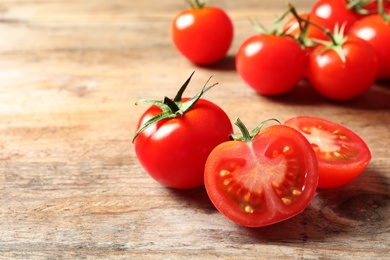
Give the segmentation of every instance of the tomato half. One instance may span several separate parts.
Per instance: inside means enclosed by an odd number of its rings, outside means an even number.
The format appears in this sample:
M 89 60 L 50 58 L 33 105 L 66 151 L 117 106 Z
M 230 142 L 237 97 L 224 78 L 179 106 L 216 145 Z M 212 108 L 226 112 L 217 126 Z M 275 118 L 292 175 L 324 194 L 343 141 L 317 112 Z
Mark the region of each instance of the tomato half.
M 333 188 L 341 186 L 350 182 L 360 175 L 368 165 L 371 159 L 371 154 L 369 149 L 365 142 L 355 133 L 347 128 L 338 124 L 321 118 L 306 116 L 302 116 L 288 119 L 285 124 L 301 132 L 310 142 L 317 156 L 319 169 L 319 179 L 318 188 Z
M 194 63 L 198 65 L 205 65 L 214 63 L 220 60 L 225 56 L 229 49 L 233 39 L 233 25 L 226 12 L 219 8 L 210 6 L 210 7 L 191 8 L 191 9 L 183 11 L 174 18 L 171 25 L 171 34 L 174 45 L 181 54 Z
M 294 216 L 301 212 L 308 206 L 316 191 L 318 179 L 318 164 L 314 153 L 309 142 L 295 129 L 282 125 L 273 125 L 262 130 L 250 141 L 244 141 L 236 140 L 223 143 L 219 145 L 212 151 L 207 160 L 205 170 L 205 184 L 206 190 L 214 206 L 224 215 L 232 221 L 240 225 L 250 227 L 260 227 L 276 223 Z
M 244 81 L 252 88 L 259 93 L 265 95 L 276 95 L 285 93 L 293 89 L 304 76 L 306 69 L 306 56 L 305 51 L 291 36 L 283 36 L 268 34 L 259 34 L 251 37 L 242 43 L 236 55 L 236 66 L 237 72 Z
M 378 79 L 390 79 L 390 50 L 389 46 L 390 40 L 390 23 L 385 21 L 380 14 L 375 14 L 373 15 L 369 15 L 355 23 L 352 27 L 349 34 L 358 37 L 368 42 L 372 46 L 375 51 L 378 58 L 379 66 Z
M 344 55 L 345 60 L 343 60 L 339 53 L 334 49 L 328 49 L 323 45 L 317 46 L 308 59 L 307 74 L 309 80 L 315 89 L 321 94 L 329 99 L 338 100 L 347 100 L 355 98 L 361 95 L 365 92 L 369 90 L 375 81 L 378 71 L 378 59 L 374 50 L 368 43 L 363 40 L 356 37 L 350 37 L 339 47 L 343 56 Z

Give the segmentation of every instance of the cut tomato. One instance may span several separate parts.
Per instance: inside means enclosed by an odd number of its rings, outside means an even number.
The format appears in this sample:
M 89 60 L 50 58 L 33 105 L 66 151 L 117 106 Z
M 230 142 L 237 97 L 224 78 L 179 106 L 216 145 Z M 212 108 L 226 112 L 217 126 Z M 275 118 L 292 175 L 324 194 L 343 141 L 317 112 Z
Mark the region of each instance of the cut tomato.
M 237 224 L 249 227 L 259 227 L 276 223 L 294 216 L 301 212 L 308 206 L 316 191 L 318 179 L 318 164 L 314 153 L 309 142 L 295 129 L 282 125 L 276 125 L 265 128 L 258 133 L 236 140 L 223 143 L 219 145 L 212 151 L 207 160 L 205 170 L 205 186 L 210 199 L 218 210 L 228 218 Z
M 341 186 L 350 182 L 360 175 L 368 165 L 371 159 L 371 154 L 367 145 L 357 134 L 343 126 L 338 124 L 321 118 L 306 116 L 300 116 L 286 120 L 285 125 L 295 128 L 305 136 L 311 144 L 316 154 L 319 165 L 319 179 L 318 188 L 333 188 Z

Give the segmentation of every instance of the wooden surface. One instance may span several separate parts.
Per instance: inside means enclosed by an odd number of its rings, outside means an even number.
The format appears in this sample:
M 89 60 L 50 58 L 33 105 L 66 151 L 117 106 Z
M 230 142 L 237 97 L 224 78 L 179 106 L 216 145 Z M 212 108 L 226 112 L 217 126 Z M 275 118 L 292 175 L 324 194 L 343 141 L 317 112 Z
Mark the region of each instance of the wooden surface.
M 389 259 L 390 237 L 389 185 L 390 179 L 390 90 L 388 82 L 378 84 L 362 97 L 350 102 L 338 103 L 325 100 L 305 84 L 288 94 L 280 97 L 268 98 L 257 95 L 241 81 L 234 69 L 234 55 L 242 41 L 254 33 L 249 22 L 249 17 L 254 17 L 266 25 L 285 10 L 286 1 L 228 1 L 216 0 L 211 2 L 225 9 L 232 18 L 235 28 L 234 42 L 227 58 L 218 64 L 207 68 L 194 67 L 177 53 L 170 42 L 169 25 L 173 16 L 186 7 L 185 1 L 69 0 L 0 0 L 0 259 L 91 259 L 124 258 L 162 259 L 189 258 L 215 259 L 219 258 L 288 259 Z M 210 75 L 214 75 L 212 81 L 220 83 L 205 96 L 223 108 L 233 120 L 238 116 L 251 128 L 266 118 L 277 118 L 282 121 L 290 117 L 304 114 L 323 117 L 347 126 L 362 136 L 371 149 L 373 157 L 371 164 L 359 178 L 342 188 L 330 190 L 319 190 L 311 204 L 302 214 L 279 224 L 259 229 L 250 229 L 237 226 L 218 213 L 209 200 L 203 188 L 187 191 L 180 191 L 164 188 L 149 177 L 138 164 L 131 141 L 137 119 L 147 106 L 133 104 L 140 98 L 161 98 L 165 95 L 172 96 L 193 70 L 197 70 L 186 94 L 192 95 L 198 92 Z M 303 0 L 293 2 L 300 11 L 308 10 L 314 1 Z

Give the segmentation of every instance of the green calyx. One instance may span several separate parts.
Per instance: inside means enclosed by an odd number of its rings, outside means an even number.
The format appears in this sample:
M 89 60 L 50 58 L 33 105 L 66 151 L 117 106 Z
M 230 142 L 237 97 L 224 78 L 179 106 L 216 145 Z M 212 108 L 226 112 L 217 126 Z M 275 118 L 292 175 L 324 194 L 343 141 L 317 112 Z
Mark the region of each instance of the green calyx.
M 186 1 L 191 8 L 194 9 L 200 9 L 204 7 L 205 5 L 206 4 L 202 1 L 196 0 L 186 0 Z
M 378 15 L 379 13 L 387 24 L 390 24 L 390 15 L 387 14 L 384 9 L 384 5 L 383 0 L 378 0 Z
M 142 99 L 135 104 L 140 103 L 150 104 L 158 107 L 163 111 L 160 113 L 153 117 L 140 127 L 133 138 L 132 142 L 134 143 L 134 141 L 140 133 L 150 126 L 164 120 L 183 116 L 186 112 L 192 108 L 201 97 L 205 93 L 214 86 L 218 84 L 217 82 L 208 87 L 207 85 L 211 77 L 207 81 L 200 92 L 198 94 L 184 102 L 182 102 L 182 96 L 190 81 L 195 71 L 194 71 L 181 87 L 173 100 L 167 97 L 164 97 L 163 101 L 158 100 Z
M 251 18 L 250 21 L 255 31 L 259 34 L 266 34 L 279 36 L 283 36 L 283 35 L 287 36 L 283 30 L 282 31 L 283 21 L 285 18 L 290 12 L 289 10 L 283 14 L 274 21 L 270 30 L 269 30 L 255 19 Z
M 331 50 L 335 51 L 342 61 L 344 63 L 346 62 L 346 58 L 344 53 L 342 49 L 343 45 L 347 40 L 349 36 L 344 36 L 344 31 L 345 25 L 342 25 L 340 28 L 338 24 L 336 24 L 333 35 L 332 34 L 331 41 L 329 41 L 317 40 L 319 39 L 313 40 L 317 43 L 324 44 L 324 48 L 320 51 L 324 52 L 330 50 Z
M 275 121 L 280 124 L 282 124 L 276 119 L 269 119 L 262 122 L 254 129 L 250 132 L 249 132 L 247 128 L 239 118 L 238 117 L 234 123 L 240 130 L 242 132 L 240 133 L 230 135 L 231 139 L 246 142 L 251 142 L 254 138 L 261 130 L 263 128 L 264 124 L 270 121 Z

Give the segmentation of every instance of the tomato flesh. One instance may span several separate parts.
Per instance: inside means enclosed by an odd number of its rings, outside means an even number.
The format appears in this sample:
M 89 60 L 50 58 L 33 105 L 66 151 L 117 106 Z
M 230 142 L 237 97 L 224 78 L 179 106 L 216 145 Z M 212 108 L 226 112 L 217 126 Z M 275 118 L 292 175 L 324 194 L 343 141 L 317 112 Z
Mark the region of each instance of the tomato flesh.
M 220 144 L 210 154 L 205 166 L 205 186 L 211 200 L 217 209 L 228 218 L 237 224 L 249 227 L 259 227 L 276 223 L 296 215 L 307 207 L 316 191 L 318 179 L 318 168 L 315 155 L 306 139 L 298 131 L 286 126 L 279 125 L 268 127 L 260 132 L 251 142 L 231 141 Z
M 311 144 L 316 154 L 319 165 L 319 179 L 318 188 L 337 188 L 350 182 L 360 175 L 368 165 L 371 159 L 371 154 L 369 149 L 365 142 L 356 134 L 350 130 L 336 123 L 320 118 L 305 116 L 288 119 L 285 124 L 298 130 L 306 137 Z

